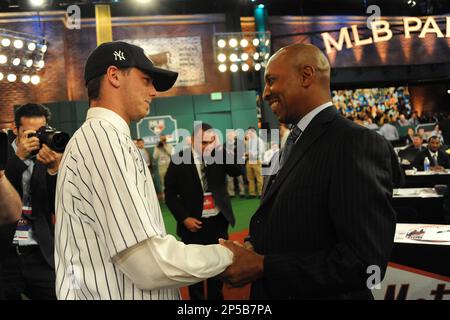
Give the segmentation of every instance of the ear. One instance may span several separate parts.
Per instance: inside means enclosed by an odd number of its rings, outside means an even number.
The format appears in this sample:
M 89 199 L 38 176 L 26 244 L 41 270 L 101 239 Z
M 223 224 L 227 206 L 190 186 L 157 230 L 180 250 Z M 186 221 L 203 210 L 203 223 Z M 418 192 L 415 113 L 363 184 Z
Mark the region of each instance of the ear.
M 13 132 L 15 136 L 18 136 L 18 131 L 19 131 L 17 127 L 16 126 L 15 124 L 12 129 Z
M 301 75 L 302 83 L 303 87 L 309 87 L 314 81 L 315 75 L 315 71 L 314 67 L 310 66 L 304 66 L 302 70 L 301 71 Z
M 114 87 L 116 88 L 120 87 L 120 69 L 114 66 L 109 66 L 106 72 L 106 73 L 105 77 L 110 84 Z

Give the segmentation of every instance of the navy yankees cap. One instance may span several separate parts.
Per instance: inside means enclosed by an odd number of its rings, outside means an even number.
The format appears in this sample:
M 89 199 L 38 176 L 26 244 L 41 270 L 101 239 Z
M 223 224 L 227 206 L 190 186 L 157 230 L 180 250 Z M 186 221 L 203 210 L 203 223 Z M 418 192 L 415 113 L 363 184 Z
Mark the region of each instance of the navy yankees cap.
M 106 73 L 109 66 L 115 66 L 119 68 L 126 68 L 135 67 L 146 73 L 152 77 L 154 86 L 157 91 L 165 91 L 171 88 L 174 85 L 179 73 L 156 67 L 141 47 L 121 41 L 114 41 L 101 44 L 90 54 L 86 62 L 84 74 L 85 84 L 87 85 L 89 81 Z

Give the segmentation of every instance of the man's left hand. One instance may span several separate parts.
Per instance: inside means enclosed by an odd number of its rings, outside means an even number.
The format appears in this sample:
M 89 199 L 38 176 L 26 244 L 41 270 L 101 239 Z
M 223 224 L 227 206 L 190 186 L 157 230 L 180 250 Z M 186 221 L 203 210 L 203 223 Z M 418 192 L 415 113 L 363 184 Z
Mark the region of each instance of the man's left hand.
M 222 239 L 218 242 L 232 251 L 234 255 L 233 263 L 226 269 L 222 275 L 224 281 L 234 287 L 242 287 L 249 283 L 255 281 L 263 276 L 263 266 L 264 256 L 258 254 L 239 245 L 237 245 L 232 241 Z
M 47 168 L 48 173 L 53 175 L 57 173 L 58 171 L 62 156 L 62 154 L 54 151 L 50 149 L 47 145 L 43 144 L 42 147 L 37 155 L 37 160 L 44 164 Z

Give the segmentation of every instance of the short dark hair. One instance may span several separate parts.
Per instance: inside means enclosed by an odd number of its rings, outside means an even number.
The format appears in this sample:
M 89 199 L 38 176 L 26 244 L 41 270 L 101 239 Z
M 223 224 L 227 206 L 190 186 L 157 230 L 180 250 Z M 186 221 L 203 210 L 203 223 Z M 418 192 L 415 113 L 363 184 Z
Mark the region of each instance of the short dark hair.
M 195 137 L 198 133 L 200 130 L 204 132 L 208 130 L 212 129 L 212 126 L 207 123 L 203 123 L 203 122 L 194 127 L 193 132 L 193 136 Z
M 87 87 L 89 103 L 93 100 L 97 99 L 100 95 L 101 82 L 106 74 L 104 74 L 92 79 L 88 82 Z M 129 75 L 131 68 L 120 68 L 118 69 L 124 73 L 124 74 Z
M 42 104 L 28 103 L 23 105 L 22 105 L 16 109 L 14 114 L 16 127 L 19 128 L 21 124 L 21 118 L 24 117 L 40 117 L 44 116 L 46 119 L 46 123 L 48 123 L 51 117 L 51 113 L 49 109 L 43 105 Z
M 88 96 L 89 102 L 98 98 L 100 94 L 100 88 L 101 82 L 104 77 L 104 75 L 99 76 L 89 81 L 87 85 Z
M 250 126 L 246 129 L 249 130 L 257 131 L 256 130 L 256 128 L 252 126 Z
M 430 137 L 429 136 L 428 142 L 430 143 L 432 139 L 434 139 L 440 141 L 439 137 L 434 135 Z

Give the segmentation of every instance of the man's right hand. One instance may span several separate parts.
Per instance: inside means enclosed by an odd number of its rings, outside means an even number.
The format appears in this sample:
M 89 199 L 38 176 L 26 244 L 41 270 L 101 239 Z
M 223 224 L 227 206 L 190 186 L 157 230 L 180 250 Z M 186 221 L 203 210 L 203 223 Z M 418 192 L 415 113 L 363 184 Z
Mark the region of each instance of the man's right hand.
M 198 232 L 196 231 L 202 228 L 202 222 L 192 217 L 187 217 L 183 222 L 185 226 L 189 231 L 194 232 Z
M 38 150 L 40 147 L 40 143 L 38 138 L 34 136 L 29 138 L 28 137 L 29 134 L 36 133 L 36 131 L 32 130 L 27 130 L 23 132 L 22 132 L 17 140 L 17 149 L 16 154 L 18 158 L 22 160 L 22 161 L 27 159 L 33 151 Z

